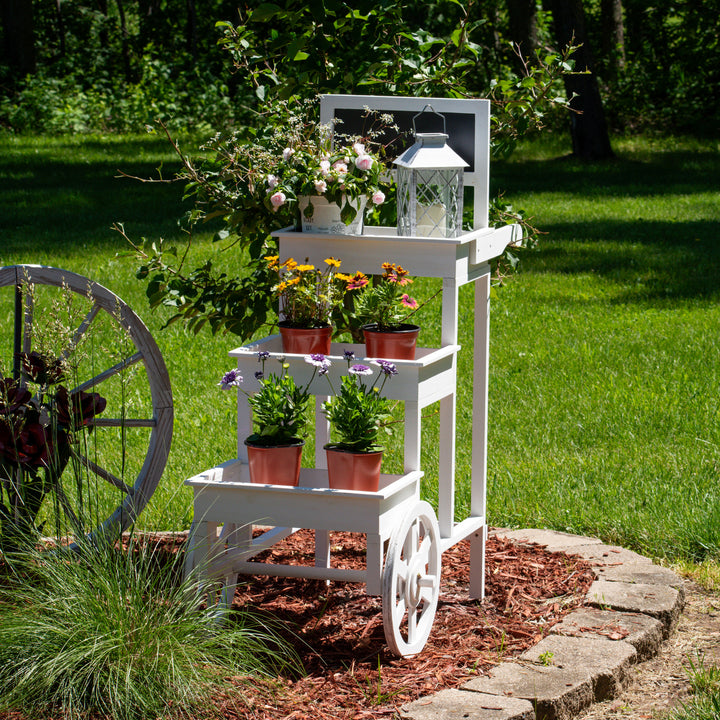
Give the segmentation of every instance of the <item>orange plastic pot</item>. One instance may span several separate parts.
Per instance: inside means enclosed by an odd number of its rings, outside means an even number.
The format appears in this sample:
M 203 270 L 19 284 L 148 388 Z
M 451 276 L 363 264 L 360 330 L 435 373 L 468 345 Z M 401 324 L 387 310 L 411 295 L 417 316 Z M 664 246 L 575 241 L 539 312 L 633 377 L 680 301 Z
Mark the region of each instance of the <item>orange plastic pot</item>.
M 378 492 L 382 457 L 382 451 L 361 453 L 342 450 L 326 447 L 329 488 L 336 489 Z
M 378 331 L 376 325 L 367 325 L 362 328 L 364 333 L 366 352 L 367 357 L 374 358 L 408 360 L 414 360 L 418 335 L 420 330 L 420 326 L 408 324 L 402 324 L 398 330 Z
M 318 354 L 329 355 L 331 347 L 332 326 L 328 325 L 320 328 L 301 328 L 293 327 L 284 322 L 279 323 L 279 328 L 284 352 L 295 354 Z
M 299 439 L 295 444 L 276 446 L 263 446 L 251 443 L 246 440 L 245 444 L 248 450 L 248 460 L 251 483 L 293 486 L 298 486 L 301 463 L 301 458 L 304 441 Z

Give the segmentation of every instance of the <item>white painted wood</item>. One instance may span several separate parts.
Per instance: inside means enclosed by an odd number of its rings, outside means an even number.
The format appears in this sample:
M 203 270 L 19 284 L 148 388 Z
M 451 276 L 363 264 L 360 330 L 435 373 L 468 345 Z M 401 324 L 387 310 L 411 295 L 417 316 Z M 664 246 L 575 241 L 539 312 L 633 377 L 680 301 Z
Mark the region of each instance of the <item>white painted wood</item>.
M 433 623 L 439 597 L 441 562 L 438 525 L 432 508 L 426 501 L 418 501 L 408 512 L 390 539 L 382 582 L 383 627 L 387 643 L 393 652 L 401 656 L 410 656 L 419 653 L 427 642 Z
M 453 394 L 440 401 L 439 471 L 438 504 L 438 517 L 441 537 L 447 537 L 451 536 L 454 524 L 455 462 L 456 406 L 455 395 Z
M 420 469 L 421 455 L 421 418 L 419 404 L 408 400 L 405 404 L 404 413 L 405 420 L 404 427 L 404 468 L 405 472 L 415 471 Z
M 36 265 L 19 265 L 0 268 L 0 288 L 7 287 L 17 288 L 24 284 L 51 286 L 62 292 L 69 291 L 91 300 L 92 309 L 75 333 L 75 337 L 63 353 L 71 354 L 79 336 L 85 333 L 100 310 L 111 316 L 136 350 L 126 362 L 130 365 L 140 361 L 144 366 L 152 403 L 152 424 L 144 461 L 134 481 L 129 478 L 124 482 L 115 482 L 112 475 L 95 464 L 86 463 L 86 467 L 122 491 L 119 504 L 91 535 L 119 534 L 135 521 L 155 491 L 164 470 L 171 445 L 174 413 L 169 375 L 158 347 L 142 320 L 119 297 L 103 286 L 85 277 L 72 272 L 52 267 Z M 26 293 L 27 304 L 24 310 L 22 340 L 24 353 L 33 350 L 32 320 L 33 311 L 30 295 Z M 74 389 L 96 387 L 122 368 L 114 367 L 103 370 Z M 147 418 L 142 418 L 142 423 L 125 422 L 127 428 L 148 427 Z M 96 423 L 97 432 L 102 432 L 102 427 L 113 427 Z
M 487 524 L 482 524 L 484 525 L 473 534 L 470 544 L 470 570 L 469 597 L 472 599 L 483 599 L 485 595 L 486 544 L 487 542 Z

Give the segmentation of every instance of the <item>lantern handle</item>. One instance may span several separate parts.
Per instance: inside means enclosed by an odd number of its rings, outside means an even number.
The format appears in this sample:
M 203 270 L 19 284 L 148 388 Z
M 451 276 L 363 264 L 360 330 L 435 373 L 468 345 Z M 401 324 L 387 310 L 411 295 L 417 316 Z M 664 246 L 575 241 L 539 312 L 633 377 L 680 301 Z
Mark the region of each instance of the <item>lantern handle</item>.
M 446 123 L 445 116 L 438 112 L 434 110 L 433 106 L 428 103 L 423 108 L 421 111 L 414 115 L 412 119 L 413 132 L 416 136 L 417 134 L 415 123 L 416 118 L 428 111 L 442 118 L 443 124 L 443 133 L 446 134 Z

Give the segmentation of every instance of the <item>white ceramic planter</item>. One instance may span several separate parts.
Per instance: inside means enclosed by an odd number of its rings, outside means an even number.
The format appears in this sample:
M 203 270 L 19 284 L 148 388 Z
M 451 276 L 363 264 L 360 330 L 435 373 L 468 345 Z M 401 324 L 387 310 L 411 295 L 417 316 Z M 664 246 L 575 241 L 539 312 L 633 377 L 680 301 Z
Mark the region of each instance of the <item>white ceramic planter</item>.
M 363 217 L 367 198 L 364 196 L 348 202 L 358 210 L 355 218 L 348 226 L 341 220 L 341 207 L 321 196 L 311 197 L 299 197 L 298 202 L 302 231 L 327 234 L 360 235 L 363 231 Z M 313 213 L 311 218 L 305 217 L 305 211 L 311 199 L 313 207 Z

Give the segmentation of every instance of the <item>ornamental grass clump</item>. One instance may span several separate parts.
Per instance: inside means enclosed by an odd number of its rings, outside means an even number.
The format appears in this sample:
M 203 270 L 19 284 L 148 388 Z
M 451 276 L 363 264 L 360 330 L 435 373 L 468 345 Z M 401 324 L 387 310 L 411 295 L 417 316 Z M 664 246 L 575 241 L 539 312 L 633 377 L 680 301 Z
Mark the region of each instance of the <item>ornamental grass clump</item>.
M 250 685 L 238 678 L 257 676 L 276 677 L 280 671 L 298 672 L 299 660 L 268 624 L 246 612 L 234 612 L 231 617 L 213 605 L 203 606 L 197 601 L 211 588 L 201 582 L 197 571 L 182 582 L 183 552 L 164 559 L 151 544 L 132 537 L 125 551 L 108 542 L 82 543 L 77 551 L 35 551 L 13 558 L 11 570 L 0 585 L 0 712 L 20 712 L 28 716 L 64 717 L 71 720 L 93 716 L 125 720 L 165 717 L 196 717 L 207 709 L 219 693 L 231 690 L 236 695 Z
M 418 302 L 406 292 L 405 287 L 413 282 L 408 276 L 408 271 L 394 263 L 387 262 L 382 264 L 383 274 L 374 285 L 367 284 L 355 298 L 354 309 L 354 315 L 361 324 L 370 325 L 379 331 L 390 331 L 400 329 L 419 308 Z
M 278 298 L 281 311 L 284 316 L 284 323 L 291 327 L 300 328 L 313 328 L 326 327 L 331 320 L 337 324 L 343 325 L 343 307 L 346 293 L 364 287 L 368 281 L 366 276 L 360 272 L 350 275 L 339 272 L 341 261 L 332 257 L 323 260 L 326 266 L 323 270 L 308 263 L 300 264 L 292 258 L 280 263 L 277 255 L 265 257 L 269 269 L 278 272 L 280 281 L 271 288 Z
M 388 379 L 398 374 L 396 365 L 386 360 L 372 360 L 372 364 L 378 367 L 377 374 L 370 366 L 353 362 L 354 358 L 352 351 L 346 351 L 345 356 L 348 363 L 348 375 L 341 377 L 340 392 L 322 405 L 322 411 L 331 424 L 331 442 L 325 448 L 356 452 L 375 452 L 383 450 L 378 441 L 381 432 L 391 435 L 392 430 L 391 402 L 381 394 Z

